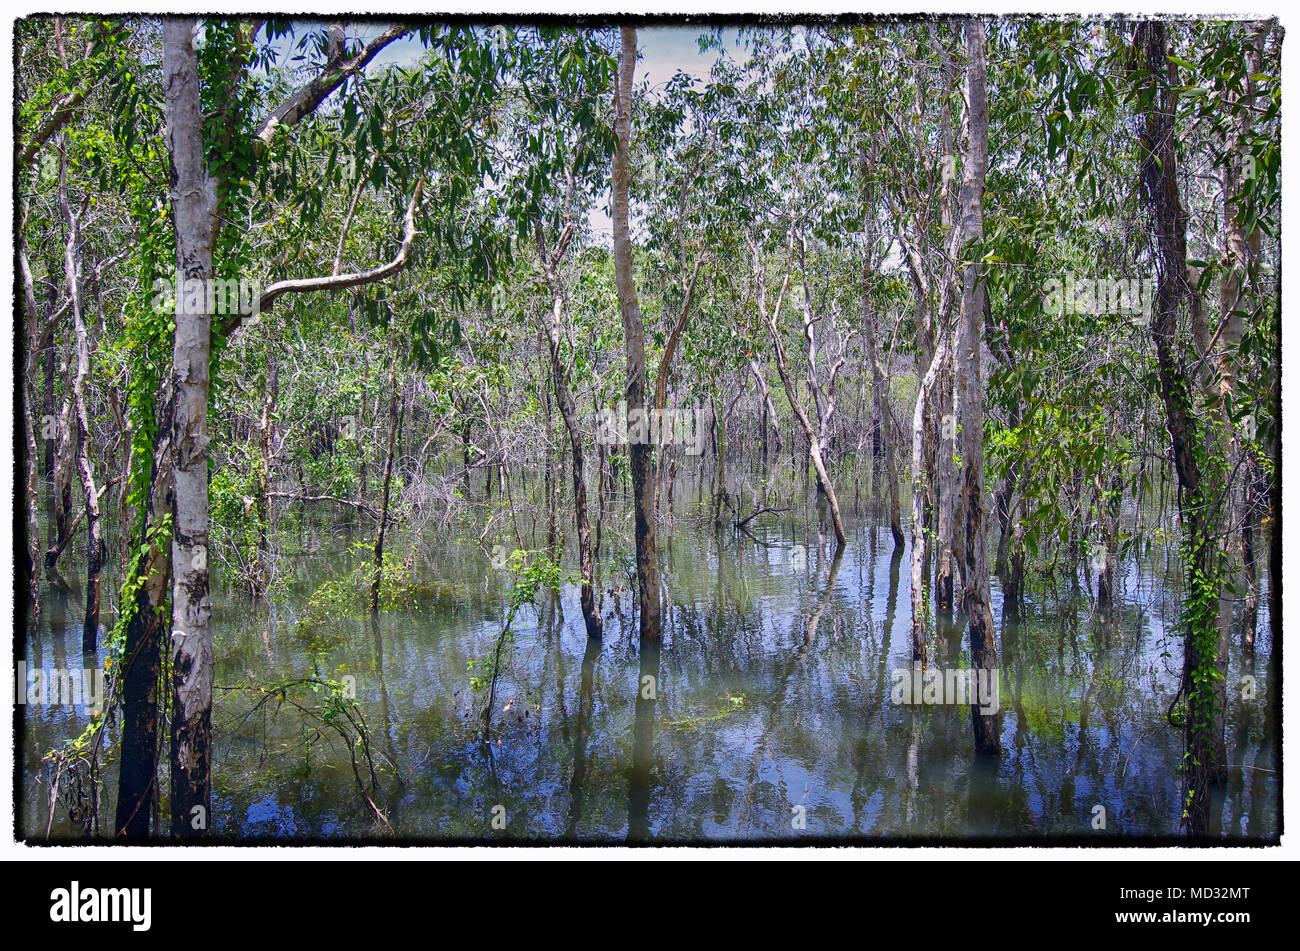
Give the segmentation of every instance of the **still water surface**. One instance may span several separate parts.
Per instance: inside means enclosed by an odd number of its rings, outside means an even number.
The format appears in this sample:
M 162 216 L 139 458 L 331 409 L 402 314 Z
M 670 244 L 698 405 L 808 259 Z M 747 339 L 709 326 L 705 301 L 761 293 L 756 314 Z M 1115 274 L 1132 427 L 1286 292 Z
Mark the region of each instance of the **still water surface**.
M 831 538 L 795 519 L 764 515 L 752 536 L 684 527 L 660 534 L 668 602 L 660 651 L 639 650 L 626 560 L 604 568 L 606 639 L 588 643 L 572 586 L 520 612 L 515 645 L 497 685 L 490 752 L 476 727 L 486 695 L 471 688 L 469 664 L 492 654 L 506 607 L 506 581 L 475 546 L 444 540 L 412 565 L 419 597 L 377 619 L 357 616 L 304 633 L 298 621 L 313 590 L 339 574 L 360 531 L 305 529 L 285 595 L 267 606 L 218 583 L 214 594 L 220 688 L 309 676 L 354 677 L 358 701 L 373 735 L 379 785 L 372 796 L 391 832 L 359 794 L 345 744 L 315 737 L 291 707 L 254 703 L 246 690 L 219 688 L 215 722 L 213 832 L 221 838 L 339 838 L 713 841 L 744 840 L 1086 837 L 1086 842 L 1178 835 L 1181 734 L 1161 719 L 1176 689 L 1181 655 L 1177 563 L 1170 545 L 1154 540 L 1122 566 L 1116 607 L 1108 619 L 1058 578 L 1060 594 L 1031 591 L 1021 625 L 999 626 L 1003 757 L 989 764 L 973 757 L 969 706 L 903 706 L 891 700 L 892 672 L 911 667 L 907 553 L 894 553 L 887 524 L 866 513 L 848 520 L 849 545 L 836 563 Z M 1272 653 L 1265 586 L 1254 662 L 1232 650 L 1229 684 L 1256 677 L 1256 699 L 1228 690 L 1229 788 L 1216 818 L 1225 837 L 1269 840 L 1278 834 L 1277 736 L 1269 671 Z M 39 841 L 50 822 L 49 787 L 40 754 L 85 727 L 85 707 L 26 706 L 22 828 Z M 79 597 L 52 596 L 27 641 L 28 665 L 47 668 L 103 665 L 80 654 Z M 965 667 L 960 637 L 938 647 L 940 667 Z M 118 764 L 110 749 L 103 814 L 111 819 Z M 55 808 L 51 839 L 77 835 L 63 808 Z M 655 677 L 657 700 L 640 697 L 645 676 Z M 994 616 L 1001 619 L 1001 597 L 994 579 Z M 1105 829 L 1093 829 L 1099 806 L 1105 809 Z

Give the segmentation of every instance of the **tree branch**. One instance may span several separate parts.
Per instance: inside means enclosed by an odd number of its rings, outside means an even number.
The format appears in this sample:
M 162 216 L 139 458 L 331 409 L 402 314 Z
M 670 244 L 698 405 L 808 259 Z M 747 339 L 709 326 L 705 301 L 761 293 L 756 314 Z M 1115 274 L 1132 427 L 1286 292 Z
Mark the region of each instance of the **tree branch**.
M 422 201 L 424 180 L 422 175 L 418 181 L 404 217 L 404 234 L 400 249 L 392 261 L 368 271 L 280 281 L 272 284 L 264 290 L 255 304 L 247 310 L 228 316 L 221 324 L 221 332 L 227 337 L 240 327 L 244 319 L 271 310 L 275 300 L 288 293 L 300 293 L 321 290 L 339 290 L 374 283 L 401 271 L 407 265 L 415 237 L 422 233 L 415 228 L 415 215 Z
M 291 127 L 313 112 L 329 95 L 349 78 L 365 68 L 381 50 L 410 31 L 410 26 L 392 26 L 351 59 L 341 60 L 341 49 L 337 46 L 332 48 L 331 59 L 317 76 L 296 90 L 260 124 L 256 134 L 262 148 L 269 146 L 278 128 Z

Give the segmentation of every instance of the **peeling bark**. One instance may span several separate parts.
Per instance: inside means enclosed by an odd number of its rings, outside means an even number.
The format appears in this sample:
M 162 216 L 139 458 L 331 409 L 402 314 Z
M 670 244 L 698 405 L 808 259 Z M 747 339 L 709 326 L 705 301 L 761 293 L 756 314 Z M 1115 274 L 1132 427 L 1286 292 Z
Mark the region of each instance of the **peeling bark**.
M 957 354 L 957 372 L 962 394 L 962 501 L 965 518 L 966 585 L 963 594 L 963 608 L 969 619 L 971 667 L 995 679 L 998 675 L 997 649 L 990 600 L 984 498 L 982 344 L 985 286 L 977 264 L 969 264 L 963 273 L 961 339 Z M 988 159 L 988 107 L 987 103 L 984 22 L 972 17 L 964 22 L 968 52 L 967 87 L 969 106 L 969 139 L 961 192 L 962 231 L 968 241 L 983 237 L 983 200 Z M 991 755 L 1001 754 L 1000 715 L 984 713 L 976 703 L 971 708 L 976 753 Z
M 173 358 L 171 373 L 175 399 L 171 433 L 174 458 L 172 666 L 173 670 L 171 832 L 176 837 L 206 836 L 211 821 L 210 772 L 214 649 L 209 588 L 208 421 L 210 378 L 211 319 L 206 300 L 198 304 L 177 293 Z M 205 167 L 194 18 L 165 19 L 163 29 L 164 82 L 172 174 L 172 207 L 177 239 L 177 268 L 186 280 L 206 282 L 213 277 L 213 220 L 216 193 Z

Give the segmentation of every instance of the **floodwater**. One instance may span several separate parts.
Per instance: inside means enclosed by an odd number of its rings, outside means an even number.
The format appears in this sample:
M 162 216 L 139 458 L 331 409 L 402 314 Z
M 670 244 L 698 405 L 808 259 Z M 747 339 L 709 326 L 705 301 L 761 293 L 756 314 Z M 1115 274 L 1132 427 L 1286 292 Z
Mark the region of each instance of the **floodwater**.
M 787 513 L 763 515 L 749 524 L 752 536 L 682 518 L 659 538 L 667 589 L 662 648 L 642 652 L 637 644 L 630 560 L 624 552 L 603 560 L 604 641 L 587 642 L 572 585 L 519 611 L 496 688 L 489 745 L 478 721 L 488 693 L 470 686 L 494 652 L 507 608 L 507 578 L 477 546 L 440 537 L 422 539 L 411 567 L 415 598 L 372 619 L 361 611 L 314 625 L 300 624 L 313 591 L 348 570 L 350 546 L 371 528 L 305 527 L 282 545 L 293 575 L 276 599 L 258 604 L 217 577 L 214 599 L 218 662 L 211 831 L 217 838 L 714 842 L 741 841 L 1072 840 L 1100 844 L 1179 835 L 1182 734 L 1163 719 L 1178 682 L 1180 593 L 1175 551 L 1163 533 L 1147 531 L 1143 552 L 1122 562 L 1115 607 L 1108 616 L 1097 613 L 1085 587 L 1032 577 L 1020 626 L 1003 625 L 996 578 L 992 595 L 1000 648 L 1001 758 L 983 761 L 973 755 L 969 704 L 896 703 L 894 671 L 911 671 L 907 553 L 896 552 L 877 507 L 846 518 L 850 542 L 834 560 L 832 536 Z M 1228 682 L 1229 784 L 1213 815 L 1220 835 L 1239 840 L 1273 840 L 1279 833 L 1278 735 L 1265 567 L 1263 557 L 1256 657 L 1244 659 L 1234 640 Z M 49 776 L 39 757 L 87 724 L 85 706 L 25 705 L 20 829 L 34 841 L 75 839 L 81 834 L 61 804 L 51 818 Z M 376 781 L 372 790 L 362 747 L 355 772 L 348 743 L 312 715 L 247 688 L 316 675 L 352 685 L 370 734 Z M 52 595 L 27 640 L 27 664 L 48 669 L 103 665 L 80 654 L 80 599 Z M 118 775 L 113 735 L 105 758 L 102 815 L 110 825 Z M 940 668 L 966 667 L 961 637 L 936 645 Z M 287 693 L 308 709 L 322 698 L 303 688 Z

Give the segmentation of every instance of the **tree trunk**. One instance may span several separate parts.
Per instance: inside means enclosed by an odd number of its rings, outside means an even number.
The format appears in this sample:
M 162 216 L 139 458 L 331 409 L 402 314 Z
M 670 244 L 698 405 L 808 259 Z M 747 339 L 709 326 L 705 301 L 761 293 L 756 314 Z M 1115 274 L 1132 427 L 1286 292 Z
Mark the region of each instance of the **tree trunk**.
M 173 836 L 207 835 L 211 818 L 210 799 L 211 723 L 214 665 L 214 649 L 209 588 L 208 415 L 210 380 L 211 317 L 206 294 L 188 295 L 177 290 L 172 374 L 175 404 L 172 432 L 174 458 L 172 681 L 173 685 L 171 827 Z M 186 282 L 198 280 L 205 289 L 213 275 L 213 221 L 216 188 L 206 172 L 197 57 L 195 46 L 197 22 L 191 18 L 168 18 L 163 25 L 164 84 L 172 170 L 172 206 L 177 242 L 177 269 Z
M 556 487 L 562 483 L 563 454 L 556 451 L 550 393 L 550 388 L 543 387 L 544 423 L 546 436 L 545 453 L 544 484 L 547 524 L 547 540 L 546 547 L 549 557 L 557 561 L 561 555 L 557 514 L 558 503 Z M 544 371 L 549 374 L 552 372 L 548 366 Z
M 85 390 L 91 373 L 90 355 L 91 345 L 86 324 L 81 289 L 82 260 L 81 237 L 81 215 L 73 211 L 67 192 L 65 162 L 60 161 L 59 201 L 69 231 L 64 256 L 64 270 L 72 314 L 75 340 L 76 368 L 73 386 L 73 403 L 75 419 L 75 463 L 85 499 L 85 517 L 87 528 L 87 578 L 82 638 L 84 651 L 93 652 L 97 646 L 100 611 L 100 576 L 105 550 L 100 523 L 99 494 L 89 453 L 90 429 Z
M 1254 480 L 1248 480 L 1243 487 L 1242 518 L 1240 541 L 1242 560 L 1242 573 L 1246 592 L 1243 602 L 1242 633 L 1242 649 L 1245 654 L 1250 655 L 1254 653 L 1259 601 L 1254 532 L 1258 512 L 1254 500 Z
M 389 405 L 389 426 L 386 447 L 383 492 L 380 519 L 373 555 L 373 575 L 368 608 L 373 616 L 379 609 L 379 597 L 383 575 L 383 555 L 385 538 L 389 517 L 392 472 L 396 434 L 400 424 L 398 409 L 397 386 L 392 341 L 390 337 L 388 385 L 390 394 Z
M 259 543 L 258 548 L 258 564 L 253 593 L 253 597 L 263 597 L 271 581 L 272 569 L 270 542 L 272 503 L 271 494 L 274 445 L 274 422 L 278 392 L 278 364 L 272 335 L 268 332 L 266 340 L 266 391 L 259 423 L 260 459 L 257 506 Z
M 954 459 L 957 435 L 953 361 L 948 358 L 941 373 L 939 391 L 938 408 L 940 416 L 936 442 L 935 490 L 937 562 L 935 576 L 935 600 L 937 611 L 950 617 L 954 608 L 954 537 L 956 533 L 955 514 L 958 476 Z
M 1175 129 L 1177 67 L 1166 59 L 1165 24 L 1146 20 L 1137 26 L 1135 46 L 1151 97 L 1141 133 L 1140 195 L 1150 214 L 1156 235 L 1157 303 L 1151 329 L 1157 353 L 1158 372 L 1179 485 L 1179 506 L 1183 529 L 1183 555 L 1188 583 L 1183 681 L 1187 704 L 1183 824 L 1191 836 L 1208 835 L 1212 787 L 1221 785 L 1226 769 L 1223 734 L 1223 681 L 1214 676 L 1226 659 L 1219 621 L 1222 562 L 1217 546 L 1219 520 L 1216 512 L 1215 425 L 1202 420 L 1195 409 L 1196 382 L 1176 351 L 1178 312 L 1191 286 L 1186 269 L 1186 214 L 1178 193 Z M 1192 297 L 1189 308 L 1194 312 L 1199 303 Z
M 998 668 L 994 626 L 991 612 L 984 509 L 982 338 L 985 287 L 977 264 L 967 265 L 963 275 L 961 340 L 957 354 L 958 377 L 962 392 L 962 502 L 966 526 L 965 544 L 966 582 L 962 605 L 969 619 L 971 666 L 979 677 L 986 677 L 996 692 Z M 987 162 L 988 106 L 986 88 L 984 22 L 970 17 L 965 24 L 968 59 L 969 140 L 962 189 L 962 231 L 967 242 L 983 237 L 983 200 Z M 1000 714 L 985 712 L 977 702 L 971 708 L 976 753 L 994 755 L 1001 754 Z
M 926 409 L 930 394 L 939 376 L 939 371 L 946 358 L 951 334 L 945 330 L 938 334 L 937 345 L 919 385 L 912 416 L 912 457 L 911 461 L 912 483 L 911 524 L 912 547 L 910 571 L 910 591 L 912 607 L 912 657 L 914 662 L 926 662 L 926 612 L 924 604 L 924 576 L 926 545 L 925 530 L 926 467 L 924 453 Z
M 159 440 L 154 452 L 145 512 L 145 528 L 139 540 L 142 551 L 129 579 L 142 579 L 133 604 L 121 607 L 132 612 L 126 628 L 121 667 L 122 699 L 122 739 L 115 827 L 117 837 L 144 838 L 149 833 L 150 801 L 154 799 L 159 749 L 158 721 L 162 647 L 168 624 L 164 611 L 171 568 L 171 547 L 167 538 L 151 538 L 151 531 L 174 506 L 174 485 L 171 448 L 172 397 L 170 383 L 164 383 L 163 416 L 158 428 Z
M 561 352 L 564 303 L 557 277 L 552 272 L 548 277 L 552 293 L 551 317 L 545 328 L 548 338 L 556 400 L 569 435 L 572 454 L 572 477 L 574 492 L 574 507 L 582 584 L 580 594 L 580 604 L 588 637 L 599 639 L 602 635 L 602 620 L 596 607 L 593 584 L 594 576 L 594 564 L 585 480 L 585 458 L 582 433 L 577 416 L 577 409 L 568 385 Z
M 64 385 L 64 392 L 59 415 L 54 423 L 58 437 L 52 491 L 53 497 L 54 519 L 50 529 L 50 545 L 44 556 L 44 568 L 55 582 L 57 561 L 71 539 L 73 520 L 73 483 L 75 475 L 75 417 L 73 401 L 72 363 L 64 356 L 61 367 Z
M 756 356 L 751 355 L 749 359 L 750 370 L 755 379 L 763 407 L 762 422 L 762 431 L 763 465 L 769 474 L 763 490 L 763 504 L 767 505 L 767 500 L 774 488 L 778 462 L 782 447 L 779 420 L 765 375 Z M 773 439 L 769 464 L 768 434 L 770 429 Z
M 613 159 L 611 204 L 616 288 L 624 326 L 627 371 L 626 398 L 628 416 L 645 415 L 645 364 L 643 319 L 632 275 L 632 249 L 628 226 L 630 177 L 629 156 L 631 145 L 630 100 L 637 56 L 635 27 L 623 26 L 621 30 L 621 51 L 616 89 L 615 129 L 617 145 Z M 636 556 L 639 596 L 639 632 L 642 640 L 658 639 L 660 632 L 659 580 L 656 556 L 652 464 L 653 438 L 630 441 L 629 451 L 633 490 Z M 651 434 L 657 427 L 647 427 Z
M 46 343 L 44 356 L 43 411 L 46 416 L 53 419 L 55 414 L 55 393 L 54 384 L 57 371 L 57 347 L 52 335 Z M 44 478 L 52 483 L 54 475 L 56 438 L 52 435 L 42 439 L 44 456 Z M 53 311 L 57 291 L 51 286 L 47 298 L 49 311 Z
M 905 537 L 901 527 L 900 491 L 892 430 L 892 413 L 889 402 L 888 384 L 880 364 L 876 340 L 878 331 L 874 310 L 871 306 L 866 285 L 870 275 L 870 262 L 864 265 L 863 309 L 869 362 L 871 366 L 873 386 L 873 409 L 878 422 L 877 430 L 880 452 L 884 459 L 889 496 L 890 527 L 896 551 L 905 545 Z
M 22 388 L 22 400 L 26 462 L 26 481 L 25 485 L 27 524 L 27 547 L 24 571 L 29 596 L 34 613 L 40 611 L 41 541 L 39 523 L 39 475 L 37 467 L 37 448 L 32 412 L 36 368 L 35 353 L 38 315 L 33 280 L 20 226 L 17 242 L 17 254 L 24 287 L 24 304 L 27 341 Z M 49 443 L 46 439 L 47 455 Z

